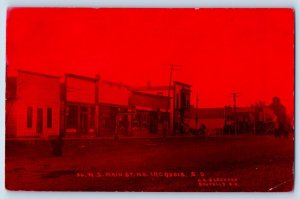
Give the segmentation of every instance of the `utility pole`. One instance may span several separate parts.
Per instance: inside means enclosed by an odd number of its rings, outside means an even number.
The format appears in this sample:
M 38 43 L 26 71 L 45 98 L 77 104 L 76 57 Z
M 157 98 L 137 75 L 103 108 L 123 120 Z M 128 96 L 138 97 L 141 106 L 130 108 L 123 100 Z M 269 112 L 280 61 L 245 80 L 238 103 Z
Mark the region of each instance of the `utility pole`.
M 98 73 L 95 78 L 95 106 L 96 104 L 94 111 L 95 109 L 94 114 L 95 114 L 93 119 L 95 120 L 94 125 L 95 123 L 94 129 L 95 127 L 95 135 L 96 137 L 100 136 L 100 126 L 99 117 L 100 113 L 99 100 L 99 88 L 100 80 L 100 76 Z
M 180 65 L 170 64 L 170 69 L 169 67 L 170 71 L 169 81 L 168 90 L 168 100 L 167 111 L 167 115 L 169 115 L 169 126 L 168 124 L 169 131 L 170 133 L 171 127 L 170 129 L 171 125 L 171 121 L 170 106 L 171 102 L 170 104 L 171 87 L 172 83 L 173 75 L 174 70 L 178 70 L 180 67 Z M 175 97 L 174 95 L 173 98 Z M 165 134 L 164 136 L 166 136 Z
M 234 125 L 235 131 L 235 135 L 237 135 L 237 121 L 238 123 L 237 118 L 236 105 L 237 97 L 239 97 L 239 93 L 235 92 L 234 92 L 232 93 L 231 94 L 232 98 L 233 96 L 233 108 L 234 116 L 233 114 L 234 120 Z
M 68 76 L 69 75 L 65 74 L 64 92 L 64 112 L 63 110 L 64 114 L 63 123 L 64 123 L 63 136 L 64 137 L 66 136 L 67 128 L 67 120 L 68 100 L 67 98 L 68 94 Z
M 198 128 L 198 103 L 199 101 L 198 94 L 197 92 L 196 103 L 196 114 L 195 119 L 196 127 L 196 131 Z

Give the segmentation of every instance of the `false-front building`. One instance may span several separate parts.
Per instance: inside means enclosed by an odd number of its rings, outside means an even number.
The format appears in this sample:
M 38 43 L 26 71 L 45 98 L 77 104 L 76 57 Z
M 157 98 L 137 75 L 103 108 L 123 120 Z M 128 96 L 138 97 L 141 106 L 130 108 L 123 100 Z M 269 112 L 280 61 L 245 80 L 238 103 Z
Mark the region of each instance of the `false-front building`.
M 19 70 L 16 77 L 7 77 L 6 100 L 6 137 L 43 137 L 56 136 L 59 134 L 60 118 L 60 79 L 59 77 L 23 71 Z
M 64 78 L 24 71 L 18 71 L 18 75 L 14 77 L 7 77 L 6 110 L 6 133 L 7 137 L 43 137 L 56 136 L 60 135 L 66 137 L 110 137 L 119 136 L 144 137 L 167 136 L 182 133 L 190 105 L 190 91 L 191 86 L 182 83 L 176 82 L 171 86 L 145 87 L 134 88 L 123 84 L 104 80 L 97 76 L 93 78 L 71 74 L 66 74 Z

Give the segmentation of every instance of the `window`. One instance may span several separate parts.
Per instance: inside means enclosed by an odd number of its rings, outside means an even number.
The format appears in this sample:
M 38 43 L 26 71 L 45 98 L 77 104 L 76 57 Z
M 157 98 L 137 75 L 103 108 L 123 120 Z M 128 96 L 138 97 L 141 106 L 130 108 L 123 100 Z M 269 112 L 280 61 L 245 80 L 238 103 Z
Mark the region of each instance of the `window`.
M 31 106 L 27 108 L 27 128 L 32 128 L 33 114 L 33 106 L 32 108 Z
M 180 97 L 181 103 L 180 102 L 181 108 L 185 109 L 189 109 L 190 107 L 190 95 L 189 93 L 181 92 L 181 97 L 180 95 L 181 99 Z
M 47 108 L 47 128 L 52 128 L 52 108 Z
M 181 102 L 180 104 L 181 106 L 182 107 L 179 107 L 185 109 L 186 107 L 186 94 L 183 92 L 181 92 L 181 100 L 180 98 Z
M 95 128 L 95 109 L 96 108 L 92 107 L 90 109 L 90 128 Z
M 186 105 L 189 110 L 190 106 L 190 95 L 188 93 L 186 96 L 186 104 L 188 105 Z

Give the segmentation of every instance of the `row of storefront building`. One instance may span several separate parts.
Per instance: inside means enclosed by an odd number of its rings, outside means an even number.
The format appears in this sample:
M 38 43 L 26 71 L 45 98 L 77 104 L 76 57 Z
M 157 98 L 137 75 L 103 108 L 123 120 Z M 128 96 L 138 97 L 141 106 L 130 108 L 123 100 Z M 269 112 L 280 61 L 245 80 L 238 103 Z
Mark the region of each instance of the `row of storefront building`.
M 53 136 L 76 137 L 111 137 L 115 136 L 134 137 L 156 137 L 180 135 L 190 133 L 188 129 L 205 127 L 206 134 L 233 134 L 247 132 L 259 133 L 259 129 L 263 130 L 271 119 L 267 106 L 259 111 L 253 107 L 238 107 L 234 112 L 232 107 L 214 108 L 196 108 L 191 105 L 191 85 L 175 81 L 169 86 L 153 86 L 149 84 L 145 86 L 135 87 L 102 79 L 100 76 L 88 77 L 71 74 L 66 74 L 62 77 L 19 70 L 16 76 L 6 78 L 6 134 L 7 138 L 32 137 L 47 138 Z
M 173 135 L 180 132 L 179 123 L 184 121 L 185 114 L 190 109 L 190 100 L 191 86 L 180 82 L 174 82 L 171 87 L 167 86 L 154 86 L 148 85 L 144 87 L 132 87 L 119 83 L 104 80 L 97 76 L 92 78 L 71 74 L 67 74 L 63 77 L 49 75 L 26 71 L 19 70 L 16 76 L 12 77 L 7 77 L 6 86 L 6 137 L 45 137 L 61 135 L 68 137 L 86 136 L 91 137 L 132 136 L 140 137 L 151 136 L 160 136 Z

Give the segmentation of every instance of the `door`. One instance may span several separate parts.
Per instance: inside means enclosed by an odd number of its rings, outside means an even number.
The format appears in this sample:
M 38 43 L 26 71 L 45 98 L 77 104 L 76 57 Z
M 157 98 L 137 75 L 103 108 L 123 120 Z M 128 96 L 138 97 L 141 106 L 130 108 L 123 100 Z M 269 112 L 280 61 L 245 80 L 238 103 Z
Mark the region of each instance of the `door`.
M 149 124 L 150 129 L 150 133 L 152 133 L 156 134 L 158 129 L 158 113 L 156 112 L 150 112 L 150 126 Z
M 43 130 L 43 110 L 42 108 L 38 108 L 37 111 L 37 126 L 36 131 L 37 129 L 37 134 L 42 134 Z
M 79 125 L 80 123 L 79 130 L 80 134 L 88 134 L 88 116 L 87 107 L 81 107 L 80 110 L 80 121 Z

